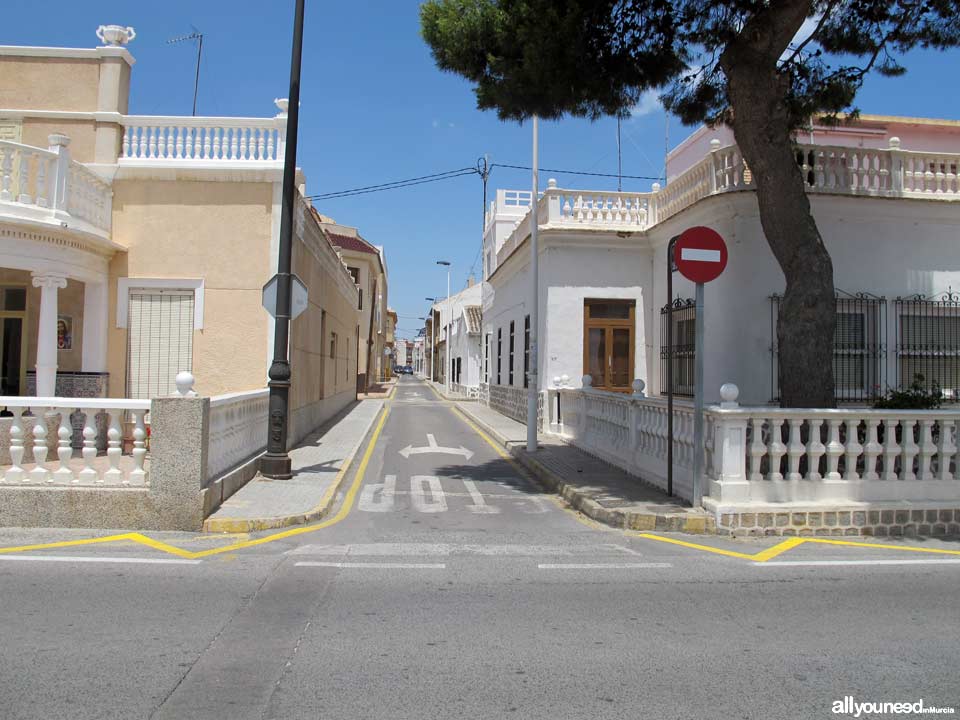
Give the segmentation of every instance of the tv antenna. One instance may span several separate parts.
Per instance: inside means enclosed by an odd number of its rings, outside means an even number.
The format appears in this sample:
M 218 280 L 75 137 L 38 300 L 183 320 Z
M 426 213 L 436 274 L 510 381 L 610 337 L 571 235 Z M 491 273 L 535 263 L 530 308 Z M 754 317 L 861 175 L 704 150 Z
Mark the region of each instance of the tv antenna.
M 197 41 L 197 52 L 192 116 L 196 116 L 197 112 L 197 102 L 203 39 L 204 35 L 196 28 L 192 26 L 193 31 L 192 33 L 180 36 L 167 40 L 167 44 L 177 44 L 189 41 Z

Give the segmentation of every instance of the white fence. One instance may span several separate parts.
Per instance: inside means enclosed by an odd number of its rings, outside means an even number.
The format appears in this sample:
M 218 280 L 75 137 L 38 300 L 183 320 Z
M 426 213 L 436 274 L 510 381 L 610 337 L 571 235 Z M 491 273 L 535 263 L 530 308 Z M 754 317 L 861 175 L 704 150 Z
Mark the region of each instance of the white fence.
M 0 484 L 85 485 L 150 486 L 147 464 L 147 435 L 145 417 L 150 408 L 149 400 L 13 397 L 0 397 L 0 404 L 13 414 L 11 419 L 0 426 L 4 435 L 0 442 L 9 452 L 9 463 L 0 472 Z M 83 415 L 83 446 L 78 459 L 74 457 L 72 415 L 76 413 Z M 99 457 L 98 444 L 106 444 L 105 457 Z M 129 450 L 125 455 L 123 439 L 128 438 Z M 98 443 L 105 433 L 106 443 Z
M 176 116 L 126 116 L 122 119 L 123 135 L 120 161 L 194 161 L 202 163 L 247 162 L 282 162 L 284 155 L 286 117 L 269 118 L 180 117 Z
M 552 179 L 538 202 L 538 218 L 542 226 L 630 232 L 649 229 L 708 196 L 754 188 L 753 177 L 737 146 L 721 147 L 719 140 L 713 140 L 709 154 L 662 188 L 656 183 L 650 193 L 622 192 L 595 192 L 560 189 Z M 902 150 L 899 139 L 893 137 L 888 148 L 878 149 L 796 144 L 796 159 L 810 193 L 909 198 L 946 201 L 960 200 L 960 155 Z M 500 190 L 486 215 L 487 224 L 498 218 L 520 221 L 498 255 L 499 263 L 529 234 L 529 211 L 531 192 Z
M 266 448 L 269 395 L 268 388 L 254 391 L 227 394 L 211 398 L 210 403 L 208 458 L 207 473 L 209 479 L 213 479 L 246 460 L 255 456 Z
M 960 501 L 960 476 L 957 472 L 957 438 L 960 410 L 909 411 L 860 409 L 812 410 L 738 407 L 735 386 L 724 386 L 725 402 L 705 409 L 704 451 L 705 455 L 704 494 L 723 505 L 754 504 L 758 505 L 867 502 L 935 503 Z M 580 447 L 663 489 L 666 483 L 667 415 L 666 400 L 585 389 L 550 389 L 550 430 Z M 692 495 L 693 437 L 693 406 L 677 402 L 674 409 L 674 492 L 688 500 Z
M 43 149 L 0 139 L 0 205 L 7 203 L 7 207 L 0 207 L 0 212 L 12 211 L 32 219 L 59 221 L 71 216 L 83 221 L 106 234 L 111 231 L 112 191 L 109 184 L 82 165 L 70 159 L 68 137 L 60 135 L 50 135 L 50 149 Z

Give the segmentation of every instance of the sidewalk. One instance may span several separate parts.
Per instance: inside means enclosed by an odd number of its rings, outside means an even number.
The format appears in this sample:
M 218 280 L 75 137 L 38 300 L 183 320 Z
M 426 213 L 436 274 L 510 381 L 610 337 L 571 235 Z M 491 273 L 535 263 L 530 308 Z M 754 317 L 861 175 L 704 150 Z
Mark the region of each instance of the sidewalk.
M 534 456 L 526 452 L 526 425 L 506 417 L 482 403 L 472 402 L 455 402 L 456 406 L 501 445 L 549 489 L 555 492 L 574 508 L 593 519 L 618 528 L 712 534 L 716 531 L 714 517 L 702 510 L 695 510 L 635 477 L 553 436 L 540 434 L 538 438 L 539 447 Z
M 376 383 L 371 383 L 368 388 L 368 393 L 358 393 L 358 399 L 362 400 L 369 399 L 386 399 L 390 397 L 390 394 L 396 386 L 397 382 L 396 377 L 389 380 Z
M 336 494 L 356 451 L 376 419 L 384 403 L 380 400 L 364 400 L 355 404 L 310 435 L 290 451 L 294 477 L 289 480 L 271 480 L 258 475 L 233 495 L 214 513 L 205 520 L 203 528 L 205 532 L 250 532 L 312 522 L 325 516 L 334 502 Z

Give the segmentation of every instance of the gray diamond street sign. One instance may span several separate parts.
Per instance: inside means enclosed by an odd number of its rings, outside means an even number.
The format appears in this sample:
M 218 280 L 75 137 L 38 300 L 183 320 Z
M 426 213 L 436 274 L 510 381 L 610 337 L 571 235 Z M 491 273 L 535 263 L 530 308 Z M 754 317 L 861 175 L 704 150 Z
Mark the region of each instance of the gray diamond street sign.
M 291 320 L 297 317 L 308 308 L 308 292 L 307 288 L 297 275 L 291 273 Z M 272 317 L 276 318 L 278 275 L 276 275 L 262 287 L 262 305 Z

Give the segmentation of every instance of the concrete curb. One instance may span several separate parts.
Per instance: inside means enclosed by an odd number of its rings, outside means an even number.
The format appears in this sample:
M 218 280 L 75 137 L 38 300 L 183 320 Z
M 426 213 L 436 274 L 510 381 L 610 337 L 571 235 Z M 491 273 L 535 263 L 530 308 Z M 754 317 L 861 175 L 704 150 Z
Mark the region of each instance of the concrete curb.
M 352 452 L 345 460 L 340 470 L 318 504 L 313 508 L 305 512 L 282 516 L 250 518 L 207 518 L 203 524 L 203 533 L 247 533 L 308 524 L 322 519 L 328 514 L 360 448 L 371 429 L 384 411 L 386 404 L 384 403 L 365 428 Z
M 594 520 L 615 528 L 642 531 L 680 532 L 690 534 L 716 534 L 716 524 L 714 516 L 703 511 L 689 511 L 674 513 L 662 513 L 627 511 L 605 508 L 587 493 L 577 488 L 527 454 L 523 444 L 509 441 L 466 409 L 458 405 L 458 409 L 506 450 L 514 459 L 534 476 L 546 489 L 559 495 L 569 506 Z

